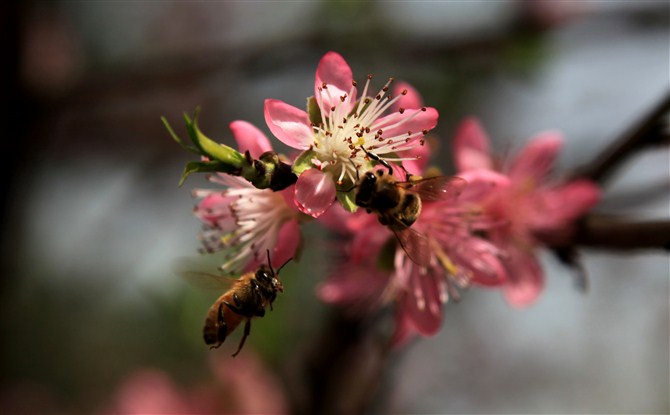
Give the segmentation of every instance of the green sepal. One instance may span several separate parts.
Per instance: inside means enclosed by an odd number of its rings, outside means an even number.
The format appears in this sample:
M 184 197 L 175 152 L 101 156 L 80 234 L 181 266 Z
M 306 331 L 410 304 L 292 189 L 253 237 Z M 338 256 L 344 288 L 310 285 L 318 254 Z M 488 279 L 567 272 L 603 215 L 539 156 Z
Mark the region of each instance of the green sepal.
M 208 161 L 206 162 L 191 162 L 187 163 L 185 167 L 178 185 L 180 187 L 182 186 L 186 179 L 191 173 L 202 172 L 220 172 L 229 173 L 230 168 L 222 163 L 218 161 Z
M 245 160 L 244 155 L 238 151 L 228 146 L 215 142 L 204 135 L 199 129 L 197 123 L 199 108 L 197 108 L 193 115 L 193 120 L 186 113 L 184 116 L 186 122 L 186 126 L 189 136 L 201 154 L 213 160 L 217 160 L 233 168 L 241 169 Z
M 343 208 L 352 213 L 357 211 L 358 207 L 355 203 L 356 188 L 352 188 L 351 190 L 347 191 L 337 191 L 336 196 L 338 201 L 342 206 Z
M 299 175 L 306 170 L 314 167 L 311 160 L 315 158 L 315 154 L 314 150 L 309 149 L 306 150 L 297 157 L 293 164 L 293 172 Z
M 165 117 L 161 116 L 161 120 L 168 132 L 174 140 L 176 142 L 183 148 L 187 150 L 196 154 L 200 154 L 199 149 L 191 145 L 185 143 L 174 131 Z
M 314 96 L 312 96 L 307 99 L 307 112 L 309 120 L 312 124 L 317 125 L 321 124 L 322 122 L 321 114 L 321 110 Z

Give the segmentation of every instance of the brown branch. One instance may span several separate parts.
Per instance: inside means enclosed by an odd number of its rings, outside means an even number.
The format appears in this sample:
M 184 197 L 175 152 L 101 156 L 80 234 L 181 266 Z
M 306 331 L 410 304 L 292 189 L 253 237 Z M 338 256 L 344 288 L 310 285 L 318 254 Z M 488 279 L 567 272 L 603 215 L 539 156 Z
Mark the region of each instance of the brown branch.
M 350 317 L 339 309 L 333 309 L 329 314 L 320 334 L 315 337 L 307 350 L 299 354 L 298 359 L 289 365 L 288 380 L 292 411 L 295 414 L 355 414 L 368 412 L 372 407 L 383 383 L 383 375 L 388 368 L 388 361 L 390 350 L 388 339 L 379 333 L 380 318 L 370 318 Z
M 667 127 L 663 121 L 663 117 L 670 109 L 670 93 L 666 93 L 665 97 L 644 117 L 618 138 L 611 146 L 607 148 L 592 162 L 582 168 L 578 169 L 574 177 L 586 178 L 601 183 L 605 182 L 611 175 L 619 164 L 634 153 L 648 145 L 667 141 Z
M 601 215 L 589 215 L 580 223 L 574 238 L 573 243 L 577 245 L 613 250 L 660 249 L 670 251 L 670 220 L 664 219 L 660 220 L 636 221 L 620 217 Z

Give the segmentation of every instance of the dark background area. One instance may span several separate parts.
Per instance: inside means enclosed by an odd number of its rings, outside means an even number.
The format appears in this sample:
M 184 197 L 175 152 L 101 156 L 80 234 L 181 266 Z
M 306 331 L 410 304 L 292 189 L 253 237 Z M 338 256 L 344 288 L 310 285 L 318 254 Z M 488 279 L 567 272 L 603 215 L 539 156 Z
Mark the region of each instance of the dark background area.
M 499 153 L 511 153 L 539 131 L 556 128 L 566 135 L 566 147 L 558 165 L 563 174 L 588 162 L 669 92 L 668 2 L 575 2 L 541 1 L 471 2 L 41 2 L 6 2 L 0 6 L 5 96 L 1 220 L 1 303 L 0 407 L 12 412 L 96 412 L 108 408 L 121 381 L 139 369 L 156 368 L 170 375 L 179 386 L 214 381 L 209 354 L 232 352 L 231 346 L 210 353 L 201 341 L 201 324 L 215 294 L 201 293 L 173 274 L 173 260 L 197 253 L 199 223 L 191 215 L 191 188 L 207 184 L 202 178 L 190 177 L 183 188 L 176 187 L 184 163 L 192 157 L 172 142 L 158 118 L 163 115 L 182 133 L 181 115 L 201 105 L 200 129 L 219 142 L 232 142 L 227 124 L 236 119 L 251 121 L 269 134 L 263 120 L 263 99 L 274 97 L 299 106 L 312 91 L 315 67 L 323 53 L 335 49 L 347 59 L 359 80 L 370 72 L 383 79 L 390 75 L 411 82 L 440 113 L 439 150 L 433 161 L 449 173 L 451 166 L 450 140 L 457 123 L 468 114 L 480 116 Z M 608 252 L 587 249 L 582 256 L 592 284 L 586 295 L 575 289 L 572 274 L 549 255 L 543 256 L 548 288 L 534 307 L 512 310 L 499 293 L 475 289 L 465 292 L 462 303 L 447 305 L 443 330 L 435 337 L 418 341 L 395 362 L 383 411 L 458 413 L 665 413 L 669 412 L 669 267 L 667 254 L 652 252 Z M 284 367 L 318 329 L 325 307 L 314 298 L 314 287 L 327 275 L 327 265 L 309 261 L 329 244 L 317 226 L 305 229 L 312 255 L 282 272 L 286 290 L 269 319 L 258 320 L 248 345 L 281 380 Z M 669 156 L 666 148 L 639 154 L 615 174 L 597 211 L 668 219 L 670 204 L 668 188 Z M 205 259 L 204 267 L 218 263 L 215 257 Z

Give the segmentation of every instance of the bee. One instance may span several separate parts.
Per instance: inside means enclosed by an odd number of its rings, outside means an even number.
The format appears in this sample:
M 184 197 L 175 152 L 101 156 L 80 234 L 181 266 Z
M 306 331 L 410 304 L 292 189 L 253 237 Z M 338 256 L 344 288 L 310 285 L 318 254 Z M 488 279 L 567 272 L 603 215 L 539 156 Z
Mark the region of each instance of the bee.
M 368 213 L 375 213 L 380 223 L 390 229 L 395 235 L 398 241 L 411 260 L 419 265 L 425 265 L 430 259 L 430 251 L 427 238 L 421 233 L 411 227 L 420 215 L 423 201 L 429 202 L 457 197 L 466 184 L 465 180 L 459 177 L 439 176 L 424 178 L 413 176 L 402 167 L 406 175 L 406 181 L 399 181 L 394 175 L 393 169 L 387 161 L 363 148 L 368 157 L 378 162 L 389 171 L 379 170 L 369 171 L 359 178 L 355 195 L 355 205 L 366 209 Z
M 214 302 L 208 311 L 203 330 L 203 337 L 206 344 L 212 349 L 220 347 L 227 337 L 231 333 L 245 320 L 244 332 L 236 352 L 231 356 L 236 357 L 243 347 L 251 329 L 251 320 L 255 317 L 263 317 L 268 306 L 272 309 L 272 304 L 275 300 L 278 292 L 283 292 L 283 286 L 278 277 L 280 271 L 291 259 L 287 260 L 284 264 L 275 271 L 270 262 L 269 249 L 267 253 L 268 265 L 262 264 L 258 270 L 244 274 L 234 281 L 232 286 Z M 186 278 L 199 285 L 212 287 L 212 282 L 216 284 L 226 277 L 190 271 L 180 273 Z

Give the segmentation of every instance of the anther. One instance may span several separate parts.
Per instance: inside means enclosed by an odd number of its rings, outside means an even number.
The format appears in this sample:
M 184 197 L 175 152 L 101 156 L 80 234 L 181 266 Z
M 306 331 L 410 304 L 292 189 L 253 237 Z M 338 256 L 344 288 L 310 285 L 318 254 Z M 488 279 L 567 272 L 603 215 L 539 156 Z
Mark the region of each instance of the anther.
M 400 109 L 399 107 L 399 113 L 402 114 L 405 112 L 405 109 L 401 107 Z
M 422 112 L 426 112 L 427 111 L 426 107 L 422 107 L 421 110 Z
M 403 89 L 401 92 L 402 95 L 406 95 L 408 94 L 408 90 L 407 89 Z
M 356 87 L 357 86 L 357 82 L 354 80 L 352 80 L 352 86 Z

